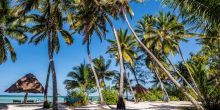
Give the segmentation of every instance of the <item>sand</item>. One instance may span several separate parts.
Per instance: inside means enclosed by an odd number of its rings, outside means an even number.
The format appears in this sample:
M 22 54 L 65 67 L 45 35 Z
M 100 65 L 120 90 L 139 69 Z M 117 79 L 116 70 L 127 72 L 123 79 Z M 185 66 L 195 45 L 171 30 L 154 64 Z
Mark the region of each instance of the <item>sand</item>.
M 126 108 L 129 110 L 172 110 L 180 110 L 186 108 L 191 108 L 192 106 L 191 102 L 183 101 L 172 101 L 168 103 L 162 102 L 142 102 L 136 103 L 127 101 L 126 104 Z M 49 110 L 47 109 L 42 109 L 42 104 L 0 104 L 0 110 Z M 89 104 L 90 105 L 74 108 L 72 108 L 59 104 L 59 110 L 106 110 L 115 109 L 116 107 L 116 105 L 101 105 L 93 103 Z

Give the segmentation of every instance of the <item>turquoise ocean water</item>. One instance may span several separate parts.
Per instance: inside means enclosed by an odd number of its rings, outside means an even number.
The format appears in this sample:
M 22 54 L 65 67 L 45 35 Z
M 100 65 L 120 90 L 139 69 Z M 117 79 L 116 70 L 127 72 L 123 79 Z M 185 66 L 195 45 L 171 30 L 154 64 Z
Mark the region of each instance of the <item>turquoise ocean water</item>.
M 0 95 L 0 103 L 12 103 L 14 99 L 15 100 L 22 100 L 23 102 L 24 96 L 22 95 Z M 28 96 L 28 100 L 41 101 L 45 100 L 44 99 L 44 97 L 42 96 Z M 89 96 L 89 99 L 93 101 L 94 101 L 98 100 L 98 96 Z M 63 101 L 64 103 L 64 96 L 58 96 L 58 102 L 62 103 Z M 48 96 L 48 100 L 52 102 L 52 96 Z

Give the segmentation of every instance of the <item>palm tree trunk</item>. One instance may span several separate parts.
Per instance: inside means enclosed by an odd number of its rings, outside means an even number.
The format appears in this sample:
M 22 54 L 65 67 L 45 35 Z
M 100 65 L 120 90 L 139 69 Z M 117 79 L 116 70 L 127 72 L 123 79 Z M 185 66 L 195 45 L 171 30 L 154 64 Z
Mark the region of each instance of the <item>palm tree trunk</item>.
M 200 98 L 198 99 L 204 103 L 207 102 L 203 99 L 205 98 L 202 96 L 197 84 L 196 84 L 195 80 L 192 75 L 191 71 L 190 71 L 188 66 L 189 66 L 187 62 L 185 60 L 182 52 L 180 47 L 178 45 L 179 52 L 182 59 L 184 63 L 185 67 L 186 67 L 191 79 L 193 84 L 195 87 L 196 88 L 192 90 L 195 90 L 193 92 L 197 91 L 195 92 L 197 92 L 197 96 Z M 191 85 L 191 87 L 192 87 L 192 86 Z
M 117 109 L 125 109 L 125 103 L 123 98 L 124 84 L 124 72 L 123 59 L 121 49 L 120 42 L 118 37 L 117 32 L 113 24 L 109 18 L 108 19 L 107 15 L 105 15 L 106 18 L 111 27 L 114 34 L 115 39 L 117 44 L 117 47 L 119 55 L 120 71 L 120 81 L 119 94 L 117 106 Z
M 159 72 L 156 66 L 155 69 L 155 73 L 160 83 L 161 89 L 164 93 L 164 94 L 167 98 L 168 99 L 164 101 L 169 102 L 170 101 L 169 96 L 164 86 L 162 81 L 161 80 L 160 75 L 159 77 Z
M 134 98 L 135 103 L 136 101 L 136 100 L 134 92 L 132 87 L 131 84 L 128 73 L 126 72 L 125 63 L 124 65 L 125 75 L 130 88 L 132 94 Z
M 53 55 L 52 47 L 51 42 L 50 32 L 48 32 L 48 51 L 50 63 L 50 67 L 52 74 L 52 79 L 53 93 L 53 110 L 58 110 L 58 103 L 57 100 L 58 102 L 57 84 L 56 73 L 54 64 Z
M 139 83 L 136 72 L 132 66 L 130 65 L 131 70 L 134 75 L 136 83 L 139 84 Z
M 138 37 L 137 35 L 131 26 L 127 18 L 126 13 L 123 14 L 123 15 L 127 24 L 129 28 L 132 32 L 134 36 L 137 41 L 146 52 L 147 53 L 154 59 L 159 66 L 168 76 L 171 80 L 176 86 L 176 87 L 180 89 L 183 94 L 194 104 L 197 109 L 201 109 L 204 110 L 204 108 L 194 99 L 196 98 L 194 98 L 183 88 L 182 87 L 174 78 L 170 73 L 154 55 L 141 41 Z
M 47 102 L 48 100 L 47 93 L 48 95 L 48 87 L 50 74 L 50 62 L 49 64 L 48 71 L 46 81 L 44 93 L 44 102 Z
M 183 54 L 180 47 L 178 45 L 179 52 L 182 59 L 185 65 L 189 74 L 194 86 L 195 86 L 195 90 L 200 94 L 200 92 L 196 83 L 193 77 L 191 72 L 188 67 L 189 66 L 186 66 L 187 65 L 188 65 L 183 56 Z
M 94 75 L 97 87 L 100 100 L 100 103 L 103 104 L 104 104 L 104 100 L 103 97 L 99 83 L 98 77 L 96 72 L 92 61 L 92 57 L 90 51 L 90 44 L 88 41 L 87 48 L 87 52 L 89 59 L 89 63 L 90 61 L 91 68 L 93 72 L 93 76 Z

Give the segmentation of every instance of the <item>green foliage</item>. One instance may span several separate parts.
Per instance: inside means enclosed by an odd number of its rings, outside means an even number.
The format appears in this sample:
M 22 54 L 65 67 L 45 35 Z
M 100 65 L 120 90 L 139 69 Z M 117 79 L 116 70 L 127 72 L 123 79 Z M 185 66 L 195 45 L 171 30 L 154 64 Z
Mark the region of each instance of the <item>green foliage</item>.
M 70 106 L 76 107 L 80 106 L 84 106 L 88 105 L 89 99 L 88 94 L 84 92 L 79 91 L 75 91 L 71 92 L 68 96 L 69 98 L 74 99 L 80 99 L 75 102 L 71 102 L 67 101 L 66 104 Z
M 120 44 L 121 46 L 122 56 L 125 62 L 126 62 L 130 65 L 132 66 L 134 65 L 134 61 L 136 57 L 137 59 L 137 52 L 135 51 L 137 46 L 135 39 L 133 39 L 132 35 L 129 35 L 128 32 L 127 28 L 126 30 L 125 30 L 119 29 L 118 31 L 117 29 L 117 34 L 119 38 Z M 117 58 L 118 63 L 119 61 L 119 56 L 117 48 L 117 44 L 116 42 L 112 40 L 108 40 L 108 41 L 111 45 L 108 48 L 107 53 L 108 53 Z
M 158 90 L 151 90 L 151 91 L 147 93 L 137 94 L 136 93 L 136 97 L 137 101 L 162 101 L 163 96 L 163 92 Z
M 190 66 L 191 66 L 190 71 L 192 72 L 196 82 L 197 82 L 200 93 L 202 95 L 204 103 L 203 102 L 203 106 L 207 109 L 211 110 L 215 108 L 219 107 L 220 103 L 220 90 L 219 83 L 220 79 L 219 74 L 219 66 L 217 67 L 213 67 L 213 63 L 219 63 L 217 62 L 219 61 L 214 58 L 211 58 L 214 56 L 209 56 L 208 54 L 205 54 L 202 52 L 195 55 L 192 55 L 190 60 L 188 61 Z M 219 57 L 220 56 L 215 56 L 218 59 Z
M 145 93 L 140 94 L 136 94 L 137 101 L 162 101 L 164 94 L 161 90 L 151 90 L 150 92 L 143 94 Z M 172 101 L 179 101 L 180 100 L 178 96 L 174 96 L 172 93 L 172 96 L 169 96 L 171 102 Z
M 220 7 L 219 0 L 163 0 L 165 4 L 168 4 L 169 6 L 175 8 L 173 9 L 178 9 L 178 12 L 185 18 L 190 18 L 188 19 L 192 21 L 190 22 L 196 22 L 199 27 L 200 25 L 201 24 L 206 24 L 207 22 L 205 21 L 209 21 L 208 23 L 211 24 L 219 23 L 220 19 L 219 20 L 219 15 Z
M 70 78 L 64 81 L 65 86 L 66 84 L 66 89 L 69 90 L 78 90 L 88 92 L 86 93 L 94 92 L 94 88 L 95 86 L 94 81 L 94 77 L 92 76 L 92 72 L 90 66 L 88 64 L 82 63 L 84 64 L 80 64 L 80 66 L 73 67 L 73 71 L 69 72 L 67 76 Z
M 118 97 L 119 95 L 118 91 L 113 89 L 107 88 L 103 90 L 102 91 L 103 97 L 106 104 L 111 105 L 113 105 L 117 104 Z
M 163 54 L 167 55 L 169 54 L 174 55 L 177 53 L 178 53 L 179 42 L 182 41 L 186 42 L 187 40 L 183 38 L 186 37 L 190 35 L 186 29 L 185 30 L 184 24 L 178 21 L 178 17 L 177 17 L 173 14 L 169 13 L 159 12 L 159 14 L 154 16 L 150 15 L 146 15 L 139 21 L 138 22 L 137 30 L 136 30 L 143 38 L 143 43 L 149 48 L 155 51 L 158 51 L 162 53 Z
M 14 14 L 12 8 L 10 5 L 10 0 L 1 0 L 0 3 L 0 11 L 1 15 L 0 20 L 0 64 L 4 63 L 8 58 L 9 54 L 10 56 L 12 61 L 15 62 L 16 58 L 16 53 L 14 48 L 11 42 L 11 39 L 16 41 L 20 44 L 24 44 L 27 40 L 28 37 L 27 37 L 25 32 L 27 31 L 28 27 L 24 26 L 21 22 L 22 22 L 20 19 L 20 22 L 18 16 L 15 15 L 15 12 Z
M 112 76 L 117 72 L 115 71 L 110 70 L 111 62 L 111 60 L 107 60 L 106 62 L 106 59 L 102 56 L 98 57 L 100 58 L 96 58 L 93 60 L 96 72 L 97 72 L 97 76 L 98 76 L 100 83 L 100 85 L 103 89 L 106 85 L 105 84 L 105 80 L 109 80 L 108 81 L 112 79 Z
M 176 96 L 169 96 L 171 102 L 172 101 L 180 101 L 180 99 Z
M 44 39 L 48 39 L 48 45 L 50 46 L 51 50 L 51 52 L 55 52 L 58 53 L 60 49 L 60 42 L 59 38 L 62 37 L 66 44 L 70 45 L 74 42 L 71 34 L 70 31 L 66 31 L 63 27 L 64 23 L 63 18 L 64 18 L 63 13 L 63 9 L 66 7 L 59 2 L 50 2 L 42 1 L 41 0 L 40 5 L 37 9 L 39 13 L 32 13 L 25 18 L 30 22 L 28 23 L 32 23 L 34 25 L 30 28 L 29 32 L 33 34 L 33 35 L 30 40 L 30 43 L 32 43 L 36 45 L 43 41 Z M 59 6 L 54 6 L 56 5 L 61 5 Z M 50 7 L 55 7 L 53 8 L 48 8 Z

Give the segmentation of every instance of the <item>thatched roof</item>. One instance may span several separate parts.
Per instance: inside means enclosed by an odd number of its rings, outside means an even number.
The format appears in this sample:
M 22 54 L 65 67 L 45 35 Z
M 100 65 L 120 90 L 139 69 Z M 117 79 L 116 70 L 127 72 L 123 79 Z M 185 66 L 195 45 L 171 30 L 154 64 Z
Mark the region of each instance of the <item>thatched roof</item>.
M 138 93 L 147 93 L 149 90 L 144 87 L 140 84 L 137 84 L 134 88 L 133 86 L 133 90 L 135 94 Z
M 7 89 L 6 88 L 5 92 L 14 93 L 26 92 L 31 93 L 43 93 L 44 91 L 44 87 L 42 85 L 33 74 L 29 73 L 30 74 L 27 74 L 23 77 L 21 78 L 17 81 L 11 86 Z

